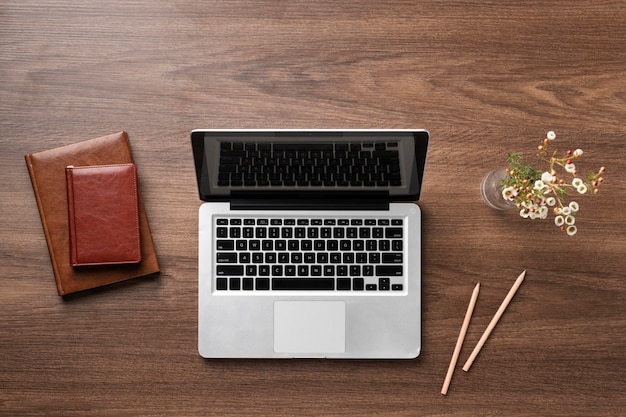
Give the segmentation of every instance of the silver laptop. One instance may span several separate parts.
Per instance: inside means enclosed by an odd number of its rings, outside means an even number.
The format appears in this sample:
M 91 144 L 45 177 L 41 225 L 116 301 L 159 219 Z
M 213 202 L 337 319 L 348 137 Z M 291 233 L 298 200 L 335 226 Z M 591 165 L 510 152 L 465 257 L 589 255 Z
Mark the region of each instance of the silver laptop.
M 191 138 L 200 199 L 205 202 L 199 208 L 198 323 L 199 354 L 206 358 L 416 358 L 421 350 L 421 217 L 418 205 L 429 135 L 425 130 L 193 130 Z

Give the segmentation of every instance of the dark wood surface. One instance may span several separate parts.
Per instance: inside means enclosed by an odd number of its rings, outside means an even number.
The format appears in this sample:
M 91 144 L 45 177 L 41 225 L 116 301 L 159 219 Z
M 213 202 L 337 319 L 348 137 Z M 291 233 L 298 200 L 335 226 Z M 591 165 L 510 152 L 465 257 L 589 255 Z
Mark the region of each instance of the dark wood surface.
M 621 1 L 584 2 L 432 1 L 115 1 L 84 2 L 19 0 L 0 4 L 0 415 L 85 416 L 297 415 L 494 416 L 618 416 L 626 410 L 626 264 L 625 179 L 626 161 L 626 4 Z M 189 137 L 192 128 L 296 128 L 426 128 L 432 136 L 421 202 L 423 213 L 423 350 L 418 359 L 409 361 L 243 360 L 202 360 L 197 353 L 197 197 Z M 47 249 L 23 154 L 127 129 L 163 273 L 157 277 L 140 279 L 63 299 L 57 296 Z M 507 151 L 531 154 L 549 129 L 557 132 L 557 145 L 583 149 L 588 169 L 607 166 L 606 182 L 599 196 L 580 198 L 579 233 L 571 239 L 558 231 L 551 221 L 525 221 L 514 212 L 494 212 L 482 203 L 477 188 L 485 172 L 503 165 Z M 519 272 L 529 270 L 525 281 L 468 374 L 460 369 Z M 448 396 L 439 393 L 472 290 L 478 280 L 482 289 Z

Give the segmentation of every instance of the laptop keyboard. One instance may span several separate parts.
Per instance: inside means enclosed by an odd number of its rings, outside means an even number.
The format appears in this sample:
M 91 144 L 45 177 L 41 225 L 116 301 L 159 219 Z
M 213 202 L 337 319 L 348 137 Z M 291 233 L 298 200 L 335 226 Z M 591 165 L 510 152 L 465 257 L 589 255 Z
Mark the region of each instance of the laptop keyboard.
M 338 218 L 246 218 L 218 217 L 214 219 L 216 291 L 403 291 L 405 283 L 404 272 L 404 219 L 400 218 Z
M 353 187 L 357 186 L 376 187 L 401 186 L 401 178 L 398 146 L 398 142 L 334 143 L 317 143 L 221 142 L 220 147 L 220 160 L 218 176 L 218 186 L 251 187 L 311 186 L 316 187 Z

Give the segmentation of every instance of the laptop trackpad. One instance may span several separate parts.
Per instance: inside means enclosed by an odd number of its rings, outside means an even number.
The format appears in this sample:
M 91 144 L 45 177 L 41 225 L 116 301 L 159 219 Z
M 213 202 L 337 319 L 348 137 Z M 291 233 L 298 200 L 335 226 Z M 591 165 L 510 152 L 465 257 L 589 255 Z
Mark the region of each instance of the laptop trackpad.
M 334 353 L 345 353 L 345 302 L 341 301 L 276 301 L 274 305 L 274 351 L 278 353 L 309 353 L 313 354 Z

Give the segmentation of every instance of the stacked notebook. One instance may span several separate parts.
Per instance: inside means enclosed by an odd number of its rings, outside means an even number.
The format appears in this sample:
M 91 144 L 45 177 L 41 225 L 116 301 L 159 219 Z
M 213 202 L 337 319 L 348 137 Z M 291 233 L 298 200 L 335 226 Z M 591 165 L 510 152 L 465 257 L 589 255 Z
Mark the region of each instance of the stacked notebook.
M 159 267 L 144 206 L 137 187 L 136 168 L 133 163 L 128 136 L 125 131 L 114 134 L 58 148 L 25 155 L 51 259 L 59 296 L 64 295 L 159 272 Z

